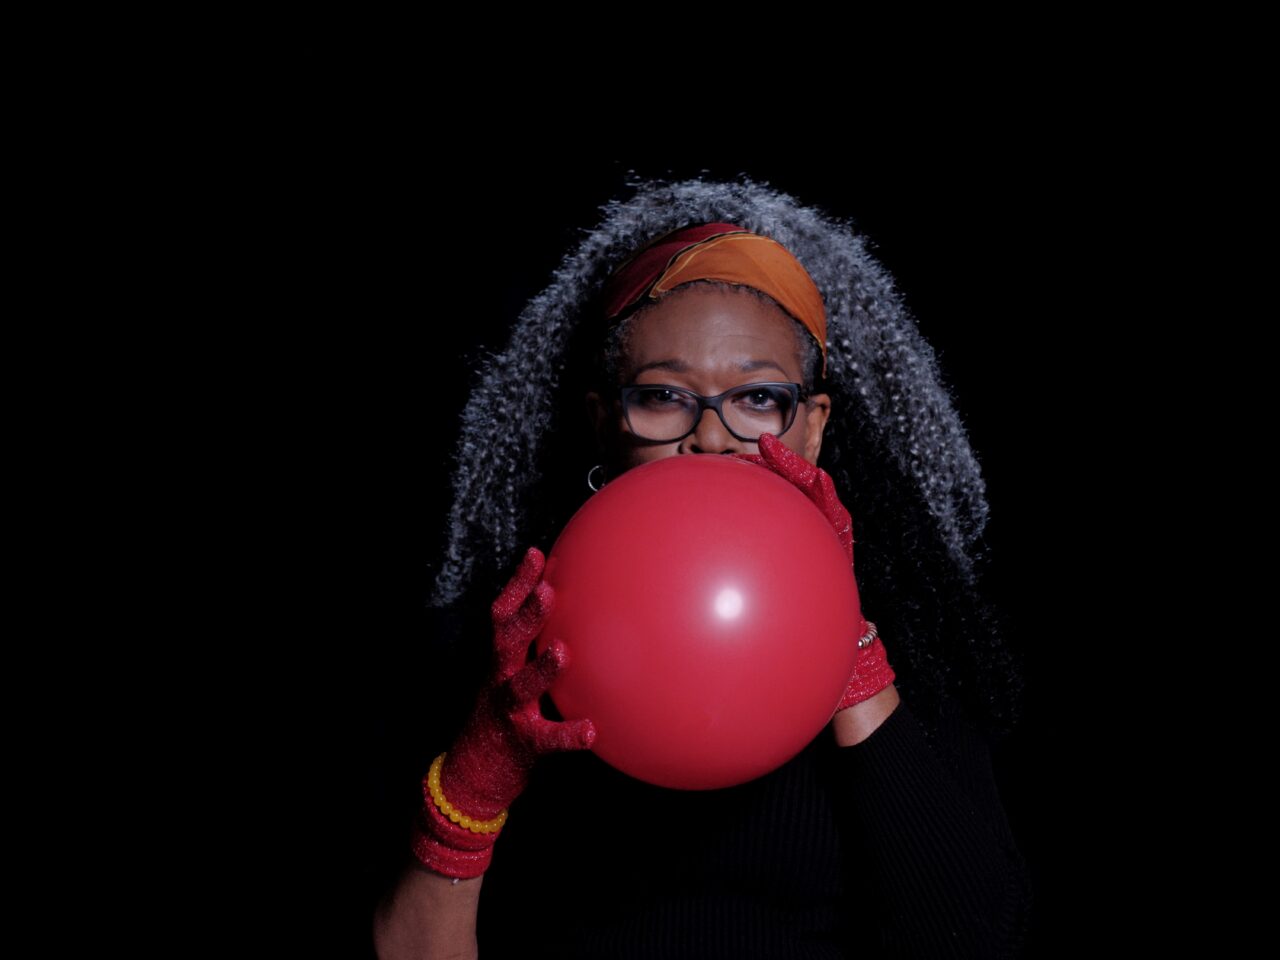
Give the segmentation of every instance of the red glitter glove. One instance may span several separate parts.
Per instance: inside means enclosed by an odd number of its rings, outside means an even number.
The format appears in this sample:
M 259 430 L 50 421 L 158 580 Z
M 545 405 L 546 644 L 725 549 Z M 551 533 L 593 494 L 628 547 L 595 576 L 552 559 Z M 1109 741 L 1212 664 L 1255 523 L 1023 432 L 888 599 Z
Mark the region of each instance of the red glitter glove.
M 832 479 L 828 473 L 807 461 L 786 446 L 774 435 L 766 433 L 761 435 L 758 445 L 761 454 L 734 454 L 740 458 L 767 467 L 792 483 L 808 496 L 828 520 L 836 532 L 852 566 L 854 541 L 851 516 L 837 496 Z M 835 713 L 872 697 L 893 683 L 896 675 L 888 662 L 886 651 L 873 625 L 863 618 L 858 635 L 868 645 L 859 647 L 852 675 Z
M 478 694 L 468 722 L 440 763 L 435 763 L 423 782 L 424 806 L 414 825 L 412 850 L 419 861 L 437 873 L 460 879 L 480 876 L 490 865 L 493 844 L 505 819 L 505 810 L 526 787 L 529 773 L 538 756 L 547 752 L 590 748 L 597 734 L 590 719 L 555 722 L 540 715 L 539 699 L 570 660 L 564 642 L 555 639 L 537 659 L 527 663 L 530 645 L 538 636 L 555 600 L 552 588 L 542 578 L 546 558 L 535 546 L 528 549 L 518 570 L 491 606 L 494 635 L 494 674 Z M 436 791 L 447 801 L 443 811 L 436 801 Z

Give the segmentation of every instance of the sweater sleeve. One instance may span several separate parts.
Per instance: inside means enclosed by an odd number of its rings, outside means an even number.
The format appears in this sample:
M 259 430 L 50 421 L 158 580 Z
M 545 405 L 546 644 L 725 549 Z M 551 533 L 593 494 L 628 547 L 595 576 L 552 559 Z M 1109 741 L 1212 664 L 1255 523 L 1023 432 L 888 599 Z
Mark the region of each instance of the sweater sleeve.
M 876 730 L 859 744 L 836 749 L 835 785 L 839 827 L 844 839 L 848 891 L 859 900 L 849 914 L 875 926 L 850 929 L 850 956 L 1007 958 L 1020 956 L 1029 928 L 1032 891 L 1029 871 L 1013 837 L 999 797 L 986 738 L 955 710 L 941 724 L 931 743 L 919 721 L 903 700 Z

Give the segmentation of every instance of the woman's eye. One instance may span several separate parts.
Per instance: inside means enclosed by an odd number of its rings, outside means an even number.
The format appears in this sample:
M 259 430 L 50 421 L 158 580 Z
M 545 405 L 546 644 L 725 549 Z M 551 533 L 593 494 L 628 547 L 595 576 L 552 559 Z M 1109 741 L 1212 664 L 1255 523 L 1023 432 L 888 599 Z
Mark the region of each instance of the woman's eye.
M 740 397 L 747 405 L 762 409 L 770 408 L 778 404 L 778 398 L 774 392 L 766 389 L 758 389 L 742 394 Z
M 641 391 L 639 394 L 639 401 L 649 406 L 659 406 L 677 401 L 677 397 L 672 391 L 663 389 L 656 389 L 654 390 Z

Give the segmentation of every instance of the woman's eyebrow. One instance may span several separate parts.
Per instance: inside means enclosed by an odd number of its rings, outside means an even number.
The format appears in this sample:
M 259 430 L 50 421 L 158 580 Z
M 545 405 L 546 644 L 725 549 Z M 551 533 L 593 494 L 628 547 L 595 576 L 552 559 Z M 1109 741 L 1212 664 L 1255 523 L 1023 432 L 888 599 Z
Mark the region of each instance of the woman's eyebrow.
M 688 373 L 692 368 L 687 362 L 673 358 L 648 362 L 636 368 L 633 372 L 633 376 L 637 376 L 641 373 L 651 369 L 662 369 L 678 373 Z M 751 372 L 765 368 L 772 368 L 780 371 L 785 375 L 786 371 L 773 360 L 763 359 L 744 360 L 737 368 L 740 372 Z
M 763 359 L 754 359 L 745 361 L 737 368 L 742 372 L 750 372 L 764 368 L 773 368 L 785 374 L 787 372 L 774 361 Z

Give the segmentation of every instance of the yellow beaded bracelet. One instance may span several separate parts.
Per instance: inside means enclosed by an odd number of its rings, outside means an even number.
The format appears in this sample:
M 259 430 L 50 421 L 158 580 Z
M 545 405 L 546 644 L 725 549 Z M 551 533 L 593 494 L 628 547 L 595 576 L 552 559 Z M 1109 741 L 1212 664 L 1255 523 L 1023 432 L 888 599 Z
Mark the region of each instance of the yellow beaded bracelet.
M 491 820 L 478 820 L 461 813 L 444 797 L 440 782 L 440 775 L 446 753 L 442 753 L 433 761 L 428 774 L 428 786 L 433 800 L 442 813 L 453 822 L 475 833 L 492 833 L 498 831 L 506 822 L 508 812 L 505 808 Z

